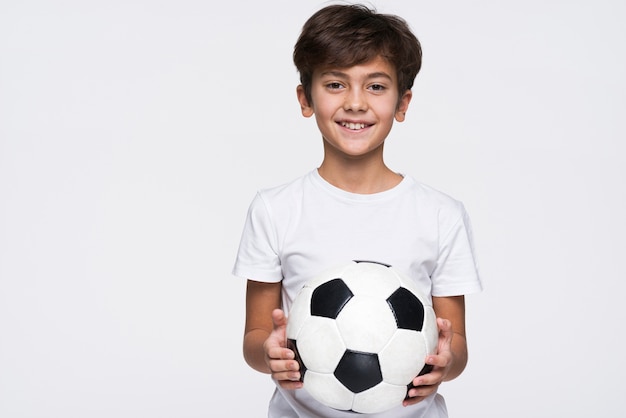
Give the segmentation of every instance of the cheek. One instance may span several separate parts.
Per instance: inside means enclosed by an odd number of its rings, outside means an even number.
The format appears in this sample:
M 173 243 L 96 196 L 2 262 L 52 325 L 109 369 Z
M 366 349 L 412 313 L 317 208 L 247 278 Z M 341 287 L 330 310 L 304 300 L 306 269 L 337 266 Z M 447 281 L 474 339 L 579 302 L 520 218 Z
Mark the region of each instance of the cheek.
M 398 102 L 396 97 L 389 97 L 379 103 L 377 107 L 378 111 L 378 114 L 381 118 L 392 119 L 396 116 L 397 113 L 400 109 L 400 103 Z
M 384 119 L 390 122 L 391 124 L 395 120 L 398 114 L 398 113 L 395 108 L 390 108 L 393 110 L 387 110 L 382 114 L 381 115 L 382 119 Z
M 315 120 L 319 131 L 325 136 L 329 135 L 332 129 L 333 123 L 330 117 L 326 115 L 322 112 L 317 112 L 316 110 L 315 116 Z
M 333 121 L 335 113 L 337 108 L 330 103 L 324 101 L 324 104 L 320 106 L 314 106 L 314 112 L 318 121 L 318 122 L 329 123 Z

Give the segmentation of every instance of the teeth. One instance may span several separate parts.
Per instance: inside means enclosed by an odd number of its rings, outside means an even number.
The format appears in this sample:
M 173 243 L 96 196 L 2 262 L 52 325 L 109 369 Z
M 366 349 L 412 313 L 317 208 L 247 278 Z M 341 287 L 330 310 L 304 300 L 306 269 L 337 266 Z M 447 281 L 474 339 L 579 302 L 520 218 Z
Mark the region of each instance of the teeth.
M 342 122 L 341 125 L 351 130 L 353 130 L 364 129 L 366 125 L 363 123 L 356 123 Z

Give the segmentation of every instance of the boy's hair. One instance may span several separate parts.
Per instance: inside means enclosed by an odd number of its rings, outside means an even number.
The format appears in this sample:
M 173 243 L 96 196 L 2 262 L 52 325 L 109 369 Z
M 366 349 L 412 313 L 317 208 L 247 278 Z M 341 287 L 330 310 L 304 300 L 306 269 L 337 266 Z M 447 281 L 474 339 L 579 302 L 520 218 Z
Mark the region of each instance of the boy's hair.
M 399 95 L 412 88 L 415 78 L 421 67 L 422 52 L 420 43 L 409 27 L 406 21 L 395 15 L 380 14 L 364 5 L 355 4 L 353 5 L 333 5 L 325 7 L 314 14 L 306 21 L 294 48 L 293 59 L 300 74 L 300 79 L 307 100 L 312 103 L 311 93 L 312 75 L 315 70 L 327 66 L 343 68 L 365 63 L 380 56 L 394 66 L 397 74 Z

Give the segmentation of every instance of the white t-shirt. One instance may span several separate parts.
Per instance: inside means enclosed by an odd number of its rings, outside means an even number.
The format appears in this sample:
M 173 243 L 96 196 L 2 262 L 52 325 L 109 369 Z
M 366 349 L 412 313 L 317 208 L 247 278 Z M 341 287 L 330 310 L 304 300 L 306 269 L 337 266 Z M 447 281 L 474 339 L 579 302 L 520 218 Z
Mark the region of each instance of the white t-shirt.
M 287 316 L 294 299 L 303 285 L 310 279 L 328 268 L 352 260 L 367 260 L 391 265 L 413 279 L 425 295 L 436 296 L 455 296 L 477 292 L 482 289 L 475 260 L 470 222 L 463 205 L 457 200 L 405 176 L 397 186 L 389 190 L 373 194 L 356 194 L 334 187 L 315 170 L 287 184 L 259 191 L 250 205 L 233 272 L 237 276 L 261 282 L 282 282 L 283 308 Z M 303 390 L 287 391 L 278 387 L 270 403 L 269 418 L 302 417 L 354 417 L 353 413 L 334 410 L 317 402 Z M 367 415 L 374 417 L 408 417 L 447 418 L 445 403 L 440 395 L 434 395 L 414 406 L 405 408 L 401 406 L 381 414 Z

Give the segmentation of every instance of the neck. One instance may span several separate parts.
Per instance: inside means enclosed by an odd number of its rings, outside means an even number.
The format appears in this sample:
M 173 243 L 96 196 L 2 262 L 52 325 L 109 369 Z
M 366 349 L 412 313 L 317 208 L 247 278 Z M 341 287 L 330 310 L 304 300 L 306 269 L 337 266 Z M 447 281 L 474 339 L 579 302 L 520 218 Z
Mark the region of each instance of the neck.
M 318 170 L 321 177 L 334 186 L 349 192 L 361 194 L 371 194 L 385 191 L 391 189 L 401 182 L 402 176 L 394 172 L 390 169 L 380 160 L 378 164 L 361 162 L 358 164 L 345 164 L 337 165 L 324 160 Z

